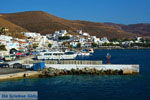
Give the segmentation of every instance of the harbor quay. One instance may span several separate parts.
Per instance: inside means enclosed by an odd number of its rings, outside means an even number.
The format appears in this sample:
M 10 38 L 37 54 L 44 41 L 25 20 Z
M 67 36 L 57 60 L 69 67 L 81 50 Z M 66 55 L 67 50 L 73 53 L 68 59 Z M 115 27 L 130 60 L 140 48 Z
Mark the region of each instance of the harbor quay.
M 43 61 L 45 62 L 45 68 L 51 68 L 63 70 L 81 69 L 87 68 L 88 69 L 95 69 L 101 71 L 105 71 L 110 70 L 114 71 L 116 70 L 120 71 L 118 70 L 122 70 L 122 74 L 138 74 L 140 71 L 140 66 L 137 64 L 103 64 L 101 60 L 91 61 L 93 60 L 47 60 Z M 43 62 L 39 60 L 34 60 L 36 61 L 24 61 L 25 64 L 30 64 L 28 65 L 33 66 L 32 64 L 34 63 Z
M 85 74 L 108 75 L 130 75 L 139 74 L 140 70 L 140 66 L 138 65 L 117 64 L 102 64 L 102 62 L 100 61 L 85 61 L 79 60 L 75 61 L 72 60 L 60 61 L 64 63 L 55 63 L 59 61 L 49 61 L 41 62 L 45 64 L 44 67 L 44 69 L 31 70 L 25 70 L 21 72 L 8 73 L 2 74 L 0 76 L 0 80 L 18 79 L 19 78 L 32 78 L 36 77 L 36 78 L 40 77 L 44 77 L 64 75 Z M 34 63 L 27 64 L 27 63 L 25 64 L 32 67 L 32 65 L 33 67 L 35 63 L 33 64 Z M 54 64 L 49 64 L 50 62 Z M 8 70 L 8 68 L 5 69 Z M 27 62 L 26 60 L 25 62 Z M 39 61 L 38 63 L 40 63 Z M 13 69 L 12 67 L 11 69 Z M 46 62 L 48 63 L 45 63 Z M 77 64 L 74 64 L 75 63 Z

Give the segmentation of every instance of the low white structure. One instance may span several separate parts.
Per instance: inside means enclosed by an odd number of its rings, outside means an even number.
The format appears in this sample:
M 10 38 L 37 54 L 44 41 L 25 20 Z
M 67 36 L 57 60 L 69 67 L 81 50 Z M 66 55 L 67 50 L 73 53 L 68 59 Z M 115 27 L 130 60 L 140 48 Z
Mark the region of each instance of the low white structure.
M 13 38 L 11 36 L 1 35 L 0 36 L 0 40 L 11 41 Z
M 81 35 L 86 36 L 90 36 L 89 33 L 84 33 Z
M 109 43 L 109 39 L 108 41 L 107 37 L 103 37 L 102 39 L 101 37 L 101 41 L 105 43 Z
M 78 32 L 81 36 L 83 32 L 81 31 L 83 30 L 77 30 L 77 34 Z
M 14 41 L 16 42 L 9 41 L 11 42 L 9 42 L 5 45 L 7 50 L 9 50 L 13 48 L 17 49 L 17 51 L 20 47 L 19 42 Z
M 9 51 L 0 51 L 0 57 L 3 57 L 9 54 Z
M 66 35 L 67 33 L 67 31 L 66 30 L 63 30 L 59 31 L 55 31 L 53 35 L 54 38 L 57 39 L 59 38 L 57 37 L 62 37 Z
M 41 36 L 41 34 L 40 33 L 30 32 L 22 32 L 24 36 L 29 37 L 35 38 L 36 37 Z

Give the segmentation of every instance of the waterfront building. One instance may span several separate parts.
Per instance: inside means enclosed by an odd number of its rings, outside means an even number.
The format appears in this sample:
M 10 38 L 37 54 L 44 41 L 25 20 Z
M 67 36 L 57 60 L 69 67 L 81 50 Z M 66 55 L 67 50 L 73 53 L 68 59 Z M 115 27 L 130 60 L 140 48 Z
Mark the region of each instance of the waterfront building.
M 106 38 L 108 37 L 104 37 L 100 39 L 102 40 L 100 41 L 103 41 L 105 43 L 110 43 L 108 39 Z
M 1 35 L 0 36 L 0 40 L 2 40 L 11 41 L 13 38 L 11 36 Z

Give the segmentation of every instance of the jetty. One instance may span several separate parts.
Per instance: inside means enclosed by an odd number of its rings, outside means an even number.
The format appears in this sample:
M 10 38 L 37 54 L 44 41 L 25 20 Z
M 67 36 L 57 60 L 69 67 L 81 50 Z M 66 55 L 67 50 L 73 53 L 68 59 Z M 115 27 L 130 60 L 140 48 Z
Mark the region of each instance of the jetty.
M 0 80 L 18 79 L 19 78 L 32 78 L 37 77 L 35 78 L 42 77 L 47 77 L 63 75 L 78 75 L 82 74 L 97 75 L 128 75 L 139 74 L 140 70 L 140 66 L 136 64 L 103 64 L 102 61 L 98 61 L 84 60 L 44 60 L 46 61 L 38 60 L 31 60 L 28 59 L 21 62 L 21 63 L 32 67 L 36 64 L 42 63 L 43 68 L 41 70 L 39 66 L 36 68 L 31 69 L 33 70 L 21 69 L 16 69 L 9 67 L 11 68 L 2 68 L 2 70 L 5 70 L 1 72 L 7 71 L 4 73 L 6 74 L 0 74 Z M 16 62 L 15 60 L 14 62 L 10 62 L 12 63 Z M 35 69 L 37 70 L 34 70 Z M 19 71 L 21 72 L 18 72 Z
M 138 74 L 140 71 L 140 66 L 137 64 L 102 64 L 102 61 L 101 60 L 97 61 L 87 60 L 46 60 L 44 61 L 37 60 L 33 61 L 26 61 L 23 63 L 28 64 L 31 66 L 34 64 L 32 63 L 45 62 L 45 68 L 51 68 L 63 70 L 81 69 L 87 68 L 92 69 L 100 70 L 105 71 L 111 70 L 114 71 L 119 70 L 117 71 L 121 70 L 122 70 L 122 71 L 124 75 L 127 74 Z

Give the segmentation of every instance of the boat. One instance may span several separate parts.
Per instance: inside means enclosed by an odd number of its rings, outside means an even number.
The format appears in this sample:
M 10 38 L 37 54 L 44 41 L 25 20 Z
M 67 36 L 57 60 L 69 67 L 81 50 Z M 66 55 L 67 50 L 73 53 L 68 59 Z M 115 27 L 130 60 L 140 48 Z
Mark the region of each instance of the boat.
M 94 53 L 94 52 L 93 48 L 91 48 L 87 51 L 90 53 Z
M 91 56 L 92 55 L 94 51 L 93 52 L 91 48 L 91 50 L 87 49 L 85 49 L 81 50 L 79 53 L 78 51 L 78 56 Z
M 90 56 L 90 53 L 86 52 L 80 52 L 76 55 L 81 56 Z
M 75 52 L 71 51 L 66 52 L 58 51 L 49 51 L 47 52 L 40 52 L 40 53 L 36 58 L 39 60 L 62 60 L 65 59 L 63 60 L 68 59 L 75 59 L 77 55 Z

